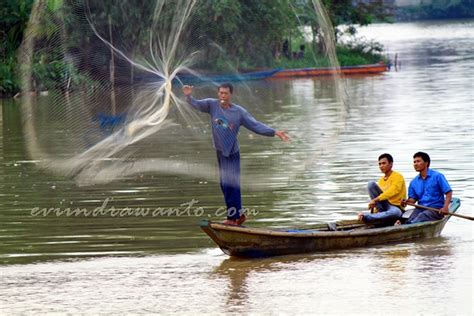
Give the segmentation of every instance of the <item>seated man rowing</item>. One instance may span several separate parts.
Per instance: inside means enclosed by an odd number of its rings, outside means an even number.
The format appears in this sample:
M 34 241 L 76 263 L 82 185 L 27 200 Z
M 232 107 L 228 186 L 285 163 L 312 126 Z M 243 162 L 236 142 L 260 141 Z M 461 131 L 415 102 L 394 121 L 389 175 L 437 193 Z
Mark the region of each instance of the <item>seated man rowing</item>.
M 393 225 L 397 219 L 401 217 L 404 206 L 401 205 L 401 201 L 406 198 L 406 187 L 404 177 L 399 173 L 392 170 L 393 164 L 393 158 L 389 153 L 385 153 L 379 156 L 378 161 L 380 171 L 385 174 L 376 182 L 370 181 L 368 185 L 368 189 L 371 200 L 368 205 L 368 208 L 372 211 L 369 213 L 359 213 L 358 218 L 359 220 L 367 223 L 374 222 L 380 223 L 384 226 Z
M 408 200 L 402 202 L 403 207 L 408 203 L 413 203 L 418 202 L 418 205 L 439 209 L 439 212 L 417 208 L 416 207 L 405 224 L 409 224 L 442 219 L 448 213 L 449 207 L 452 197 L 452 190 L 448 182 L 443 174 L 439 172 L 429 168 L 430 164 L 430 158 L 428 154 L 423 152 L 416 152 L 413 157 L 413 162 L 414 168 L 419 174 L 410 182 L 408 196 Z M 396 224 L 401 224 L 398 220 Z

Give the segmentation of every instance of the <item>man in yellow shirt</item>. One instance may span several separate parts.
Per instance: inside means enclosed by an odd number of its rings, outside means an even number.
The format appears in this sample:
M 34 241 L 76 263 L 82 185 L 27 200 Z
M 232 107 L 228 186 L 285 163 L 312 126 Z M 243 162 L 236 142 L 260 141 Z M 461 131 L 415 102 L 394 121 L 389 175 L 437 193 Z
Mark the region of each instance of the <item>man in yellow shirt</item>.
M 393 158 L 389 153 L 384 153 L 378 157 L 379 168 L 384 174 L 377 183 L 370 181 L 368 185 L 368 189 L 371 200 L 368 205 L 368 208 L 374 211 L 370 213 L 360 213 L 358 217 L 360 221 L 367 222 L 379 222 L 385 225 L 393 225 L 396 220 L 402 215 L 403 208 L 401 205 L 401 201 L 405 199 L 407 192 L 404 177 L 399 173 L 392 170 L 393 164 Z

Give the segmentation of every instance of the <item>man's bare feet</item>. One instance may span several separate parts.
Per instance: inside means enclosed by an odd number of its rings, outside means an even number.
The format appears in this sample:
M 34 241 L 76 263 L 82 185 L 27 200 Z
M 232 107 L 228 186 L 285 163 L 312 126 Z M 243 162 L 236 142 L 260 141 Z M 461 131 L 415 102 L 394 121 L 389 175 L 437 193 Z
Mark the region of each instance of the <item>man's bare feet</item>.
M 246 214 L 242 214 L 239 219 L 227 219 L 227 220 L 222 223 L 226 225 L 239 226 L 241 225 L 245 222 L 247 218 L 245 215 Z
M 394 226 L 397 226 L 402 225 L 402 224 L 400 220 L 397 220 L 394 224 Z
M 363 213 L 359 213 L 358 216 L 358 221 L 360 222 L 364 222 L 364 214 Z
M 243 213 L 237 221 L 237 223 L 238 225 L 242 225 L 247 219 L 246 215 L 244 214 Z
M 223 222 L 224 225 L 239 226 L 239 223 L 238 225 L 237 220 L 234 220 L 228 219 Z

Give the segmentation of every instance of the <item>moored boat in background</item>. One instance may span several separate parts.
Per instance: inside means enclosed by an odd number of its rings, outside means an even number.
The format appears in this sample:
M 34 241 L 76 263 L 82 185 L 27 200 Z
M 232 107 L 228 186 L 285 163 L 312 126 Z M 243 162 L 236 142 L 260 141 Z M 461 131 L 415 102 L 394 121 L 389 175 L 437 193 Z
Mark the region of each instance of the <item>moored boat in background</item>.
M 314 68 L 283 69 L 277 72 L 270 77 L 271 79 L 278 78 L 305 77 L 322 76 L 333 75 L 339 73 L 345 75 L 353 75 L 374 74 L 378 74 L 389 70 L 388 65 L 382 62 L 375 64 L 364 65 L 350 66 L 343 66 L 338 69 L 330 67 Z
M 280 67 L 275 69 L 271 69 L 255 71 L 242 72 L 226 74 L 207 74 L 205 73 L 197 75 L 189 73 L 184 73 L 178 74 L 178 79 L 186 84 L 190 83 L 213 82 L 219 83 L 224 82 L 234 82 L 243 81 L 260 80 L 272 77 L 272 76 L 281 71 Z
M 270 79 L 275 79 L 305 77 L 325 76 L 338 74 L 347 75 L 356 75 L 379 74 L 388 71 L 390 67 L 386 64 L 382 62 L 376 64 L 349 66 L 345 66 L 338 68 L 327 67 L 315 68 L 307 68 L 285 69 L 278 68 L 272 69 L 267 69 L 223 74 L 213 73 L 203 73 L 199 72 L 193 73 L 179 73 L 175 79 L 185 84 L 214 83 L 248 81 Z M 154 75 L 135 75 L 135 82 L 147 83 L 159 81 L 164 79 Z

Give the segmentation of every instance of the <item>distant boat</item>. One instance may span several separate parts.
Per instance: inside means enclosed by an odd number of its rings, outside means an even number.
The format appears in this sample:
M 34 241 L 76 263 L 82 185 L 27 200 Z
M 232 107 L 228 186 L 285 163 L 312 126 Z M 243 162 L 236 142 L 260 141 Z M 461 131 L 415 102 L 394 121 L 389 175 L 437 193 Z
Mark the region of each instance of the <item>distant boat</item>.
M 331 67 L 313 68 L 283 69 L 274 74 L 271 78 L 278 78 L 301 77 L 322 76 L 333 75 L 339 72 L 340 73 L 345 75 L 364 74 L 375 74 L 384 72 L 389 70 L 388 65 L 382 62 L 375 64 L 362 65 L 354 66 L 344 66 L 339 68 L 339 69 Z
M 281 78 L 302 77 L 323 76 L 336 74 L 339 70 L 340 73 L 345 75 L 366 74 L 376 74 L 384 72 L 389 69 L 387 64 L 380 62 L 382 63 L 375 64 L 352 66 L 344 66 L 337 69 L 332 67 L 312 68 L 282 69 L 281 68 L 260 70 L 256 71 L 240 72 L 229 74 L 205 73 L 199 73 L 199 75 L 188 73 L 179 73 L 175 80 L 179 80 L 184 84 L 205 83 L 212 82 L 216 83 L 246 81 Z M 162 77 L 146 74 L 148 75 L 139 75 L 135 76 L 135 82 L 139 82 L 146 83 L 163 81 Z
M 286 229 L 282 230 L 225 225 L 220 223 L 215 223 L 208 220 L 203 220 L 200 225 L 202 230 L 220 247 L 223 252 L 231 256 L 244 257 L 258 257 L 318 252 L 339 249 L 370 246 L 374 245 L 409 241 L 424 238 L 438 237 L 451 216 L 447 215 L 441 220 L 376 228 L 373 224 L 366 224 L 353 220 L 319 225 L 310 229 Z M 459 198 L 453 198 L 449 208 L 451 212 L 455 212 L 460 206 Z
M 178 79 L 182 81 L 184 84 L 200 82 L 232 82 L 241 81 L 260 80 L 265 79 L 271 77 L 282 70 L 278 67 L 277 69 L 273 69 L 257 71 L 241 72 L 233 74 L 203 74 L 198 76 L 193 74 L 187 73 L 178 74 Z

